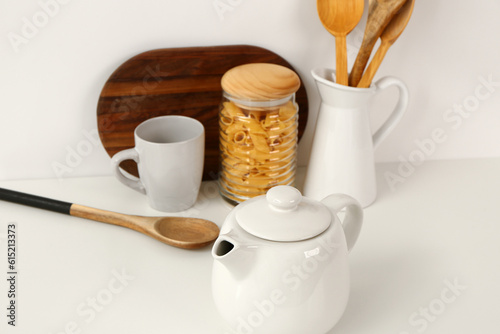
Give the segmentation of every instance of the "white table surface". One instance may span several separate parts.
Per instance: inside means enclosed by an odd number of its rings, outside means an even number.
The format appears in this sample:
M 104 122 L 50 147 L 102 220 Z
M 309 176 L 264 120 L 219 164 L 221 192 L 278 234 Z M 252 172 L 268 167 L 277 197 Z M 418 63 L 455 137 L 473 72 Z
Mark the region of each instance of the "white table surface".
M 365 210 L 365 223 L 357 244 L 350 254 L 351 276 L 351 297 L 344 316 L 330 334 L 339 334 L 498 333 L 500 314 L 500 159 L 426 162 L 394 190 L 390 189 L 383 175 L 388 171 L 396 172 L 399 164 L 382 164 L 377 166 L 379 194 L 376 202 Z M 209 247 L 194 251 L 173 248 L 131 230 L 10 203 L 0 202 L 0 329 L 0 333 L 44 334 L 99 333 L 169 333 L 223 334 L 229 332 L 215 310 L 211 297 L 210 285 L 212 260 Z M 119 184 L 112 176 L 58 180 L 0 181 L 2 187 L 108 210 L 141 215 L 162 215 L 149 207 L 144 196 Z M 6 244 L 7 226 L 10 222 L 17 225 L 17 312 L 16 327 L 7 326 L 7 263 Z M 207 218 L 221 225 L 230 208 L 217 194 L 215 183 L 204 183 L 202 193 L 195 207 L 181 214 Z

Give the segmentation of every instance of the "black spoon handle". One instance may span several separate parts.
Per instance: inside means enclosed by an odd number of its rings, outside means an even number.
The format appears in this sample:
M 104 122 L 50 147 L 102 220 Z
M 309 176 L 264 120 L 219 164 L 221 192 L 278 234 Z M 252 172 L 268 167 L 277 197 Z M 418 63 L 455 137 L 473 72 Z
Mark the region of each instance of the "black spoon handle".
M 47 198 L 15 191 L 6 189 L 0 188 L 0 200 L 3 200 L 60 213 L 101 222 L 127 227 L 144 233 L 143 220 L 147 220 L 149 218 L 129 215 L 97 209 L 85 206 Z
M 2 200 L 38 208 L 52 211 L 70 215 L 70 209 L 73 204 L 67 202 L 56 200 L 34 195 L 24 193 L 11 190 L 0 188 L 0 200 Z

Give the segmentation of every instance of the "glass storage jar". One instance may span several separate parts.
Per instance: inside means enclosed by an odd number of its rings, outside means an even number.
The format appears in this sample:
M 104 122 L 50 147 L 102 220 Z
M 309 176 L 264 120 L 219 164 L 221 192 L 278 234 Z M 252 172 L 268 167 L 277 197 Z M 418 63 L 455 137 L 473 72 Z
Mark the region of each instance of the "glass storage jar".
M 293 185 L 295 180 L 298 137 L 298 106 L 295 100 L 295 94 L 300 86 L 300 79 L 295 72 L 286 67 L 273 64 L 258 63 L 239 66 L 227 71 L 220 82 L 224 91 L 219 114 L 220 144 L 220 163 L 219 188 L 224 199 L 233 204 L 239 203 L 256 196 L 263 195 L 271 188 L 278 185 Z

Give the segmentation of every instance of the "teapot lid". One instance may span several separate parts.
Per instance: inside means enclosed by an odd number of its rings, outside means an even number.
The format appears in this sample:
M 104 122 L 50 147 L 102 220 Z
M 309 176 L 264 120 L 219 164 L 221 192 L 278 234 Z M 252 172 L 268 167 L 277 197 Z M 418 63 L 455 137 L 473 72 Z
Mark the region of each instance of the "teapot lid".
M 299 190 L 290 186 L 275 186 L 269 190 L 265 196 L 260 196 L 246 201 L 239 205 L 235 214 L 237 222 L 246 232 L 263 239 L 274 241 L 282 241 L 287 242 L 304 240 L 314 237 L 323 232 L 330 226 L 332 218 L 330 211 L 321 203 L 302 196 Z

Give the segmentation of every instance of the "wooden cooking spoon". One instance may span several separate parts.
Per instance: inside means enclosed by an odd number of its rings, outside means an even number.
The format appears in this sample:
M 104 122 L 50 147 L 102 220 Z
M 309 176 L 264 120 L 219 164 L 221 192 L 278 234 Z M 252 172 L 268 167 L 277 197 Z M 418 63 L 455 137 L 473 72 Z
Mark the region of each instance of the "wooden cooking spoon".
M 347 54 L 346 45 L 346 36 L 351 32 L 361 19 L 364 8 L 364 0 L 317 0 L 317 9 L 319 17 L 323 25 L 331 34 L 335 36 L 336 46 L 336 71 L 337 83 L 344 85 L 348 84 Z
M 401 9 L 400 9 L 387 26 L 380 37 L 381 39 L 381 43 L 378 49 L 366 70 L 365 71 L 357 87 L 360 88 L 366 88 L 370 86 L 375 74 L 378 69 L 388 50 L 400 36 L 406 27 L 410 19 L 414 6 L 415 0 L 408 0 Z
M 11 202 L 30 206 L 79 217 L 129 228 L 147 235 L 172 246 L 187 249 L 192 249 L 204 247 L 214 241 L 219 236 L 219 229 L 217 225 L 210 221 L 204 219 L 179 217 L 150 217 L 127 215 L 93 208 L 14 191 L 0 188 L 0 199 Z
M 349 85 L 353 87 L 357 87 L 375 44 L 385 28 L 397 12 L 404 4 L 407 0 L 369 0 L 369 9 L 367 23 L 361 47 L 356 59 L 349 77 Z

